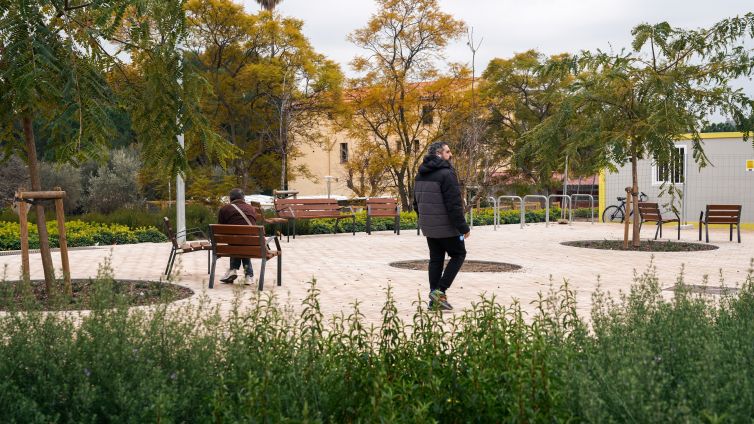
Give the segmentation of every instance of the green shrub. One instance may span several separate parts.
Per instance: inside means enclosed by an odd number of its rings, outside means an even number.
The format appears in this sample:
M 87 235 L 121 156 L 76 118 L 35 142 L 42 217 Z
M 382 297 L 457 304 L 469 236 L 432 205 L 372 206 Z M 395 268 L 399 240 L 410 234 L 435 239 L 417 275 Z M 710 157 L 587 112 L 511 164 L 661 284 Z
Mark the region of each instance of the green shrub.
M 98 245 L 123 244 L 146 242 L 162 242 L 167 241 L 166 236 L 154 227 L 140 227 L 133 229 L 123 225 L 115 224 L 88 223 L 82 221 L 74 220 L 66 222 L 66 238 L 68 247 L 74 247 Z M 0 222 L 0 250 L 20 250 L 20 231 L 18 222 Z M 56 221 L 48 221 L 47 225 L 51 247 L 59 247 L 59 236 Z M 29 223 L 29 247 L 33 249 L 39 248 L 39 242 L 36 225 Z
M 594 298 L 590 327 L 578 316 L 575 295 L 566 285 L 539 298 L 534 315 L 525 315 L 520 304 L 503 305 L 490 298 L 482 298 L 465 311 L 446 315 L 418 307 L 410 323 L 403 320 L 388 290 L 379 326 L 368 326 L 356 303 L 351 312 L 330 318 L 323 315 L 314 283 L 297 316 L 266 293 L 251 300 L 252 308 L 241 308 L 239 301 L 222 317 L 218 307 L 201 303 L 130 310 L 113 301 L 111 277 L 101 275 L 98 307 L 84 316 L 35 312 L 8 312 L 0 316 L 0 422 L 80 422 L 84 421 L 183 422 L 728 422 L 749 422 L 754 408 L 754 343 L 754 283 L 750 272 L 739 293 L 712 300 L 690 293 L 679 277 L 679 290 L 672 301 L 665 301 L 653 267 L 638 275 L 629 293 L 615 300 L 598 291 Z

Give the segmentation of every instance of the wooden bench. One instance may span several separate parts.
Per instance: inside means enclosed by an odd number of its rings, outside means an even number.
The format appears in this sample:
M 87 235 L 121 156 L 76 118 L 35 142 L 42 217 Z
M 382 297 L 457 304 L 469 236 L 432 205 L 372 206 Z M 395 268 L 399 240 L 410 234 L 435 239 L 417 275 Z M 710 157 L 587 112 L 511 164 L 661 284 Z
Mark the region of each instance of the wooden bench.
M 265 238 L 264 226 L 260 226 L 216 224 L 210 224 L 210 237 L 212 257 L 210 272 L 209 288 L 213 289 L 217 258 L 223 257 L 234 257 L 239 258 L 262 259 L 259 279 L 258 290 L 263 290 L 266 263 L 270 259 L 277 257 L 277 286 L 282 285 L 282 253 L 277 236 Z M 269 245 L 271 241 L 275 242 L 276 250 L 270 250 Z
M 742 205 L 706 205 L 706 211 L 701 212 L 699 224 L 699 239 L 701 242 L 702 234 L 702 226 L 705 226 L 705 241 L 709 243 L 709 224 L 728 224 L 730 228 L 730 242 L 733 238 L 733 227 L 735 224 L 737 229 L 738 243 L 741 243 L 740 228 L 740 224 Z
M 641 221 L 640 224 L 640 229 L 644 222 L 656 222 L 657 228 L 655 234 L 655 241 L 658 237 L 662 237 L 662 225 L 665 223 L 669 223 L 676 222 L 678 226 L 677 229 L 677 237 L 680 241 L 680 219 L 676 213 L 676 218 L 663 218 L 659 207 L 658 203 L 648 202 L 639 202 L 638 207 Z
M 339 206 L 336 199 L 329 199 L 325 198 L 317 199 L 297 199 L 287 198 L 285 199 L 274 199 L 274 206 L 278 217 L 286 219 L 292 223 L 293 229 L 293 237 L 295 240 L 296 234 L 296 221 L 304 219 L 325 218 L 335 218 L 336 220 L 333 232 L 337 232 L 339 220 L 345 218 L 351 218 L 353 223 L 352 229 L 355 236 L 355 214 L 351 206 L 343 207 Z M 348 213 L 341 213 L 346 209 Z
M 371 217 L 394 217 L 394 233 L 400 236 L 400 207 L 397 199 L 393 198 L 368 198 L 366 201 L 367 214 L 366 221 L 366 232 L 371 235 Z
M 177 233 L 173 233 L 169 218 L 164 216 L 163 222 L 167 237 L 172 244 L 168 262 L 166 267 L 165 276 L 170 277 L 176 256 L 181 254 L 199 251 L 207 251 L 208 257 L 208 274 L 210 271 L 210 257 L 211 245 L 204 232 L 197 228 L 180 231 Z M 177 241 L 178 235 L 183 235 L 184 237 L 192 234 L 201 235 L 204 240 L 196 241 L 186 241 L 179 245 Z

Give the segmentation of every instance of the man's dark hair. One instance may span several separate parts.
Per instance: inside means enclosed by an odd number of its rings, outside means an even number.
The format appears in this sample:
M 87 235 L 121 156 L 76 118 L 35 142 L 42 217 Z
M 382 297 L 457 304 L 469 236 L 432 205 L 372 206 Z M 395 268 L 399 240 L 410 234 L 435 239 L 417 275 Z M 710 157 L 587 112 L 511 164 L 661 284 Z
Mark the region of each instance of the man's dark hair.
M 231 190 L 229 194 L 229 198 L 231 202 L 236 200 L 243 199 L 244 199 L 245 196 L 243 190 L 239 188 L 235 188 Z
M 444 146 L 448 145 L 448 143 L 443 141 L 438 141 L 429 145 L 427 153 L 427 155 L 434 156 L 438 155 L 438 153 L 442 150 Z

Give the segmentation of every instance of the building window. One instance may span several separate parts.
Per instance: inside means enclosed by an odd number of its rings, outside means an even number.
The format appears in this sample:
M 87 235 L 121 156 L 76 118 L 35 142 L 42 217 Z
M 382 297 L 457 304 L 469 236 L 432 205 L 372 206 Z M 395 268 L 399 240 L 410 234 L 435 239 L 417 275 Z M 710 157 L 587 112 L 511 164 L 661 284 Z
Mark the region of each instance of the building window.
M 422 122 L 422 124 L 427 125 L 431 125 L 433 122 L 433 109 L 432 107 L 428 105 L 424 105 L 422 108 L 421 118 Z
M 344 163 L 348 162 L 349 158 L 348 145 L 348 143 L 340 143 L 340 163 Z
M 665 183 L 683 184 L 685 180 L 685 171 L 686 147 L 677 145 L 671 153 L 669 161 L 667 163 L 659 164 L 656 161 L 652 168 L 653 181 L 653 185 L 661 185 Z
M 420 143 L 418 139 L 414 139 L 413 142 L 413 151 L 414 155 L 418 155 L 420 148 Z

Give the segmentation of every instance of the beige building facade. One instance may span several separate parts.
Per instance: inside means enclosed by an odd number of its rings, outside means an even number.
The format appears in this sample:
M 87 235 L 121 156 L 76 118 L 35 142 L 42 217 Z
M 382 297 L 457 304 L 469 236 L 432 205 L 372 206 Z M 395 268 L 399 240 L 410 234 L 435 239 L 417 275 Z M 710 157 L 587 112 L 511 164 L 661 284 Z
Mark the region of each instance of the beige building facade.
M 355 194 L 346 186 L 347 174 L 345 164 L 357 145 L 357 140 L 350 138 L 345 131 L 326 131 L 325 136 L 325 141 L 322 145 L 314 144 L 303 144 L 299 146 L 301 155 L 292 162 L 292 167 L 306 166 L 311 176 L 298 175 L 295 180 L 289 181 L 289 189 L 298 191 L 300 196 L 317 196 L 325 197 L 328 193 L 328 181 L 331 196 L 344 196 L 350 198 Z

